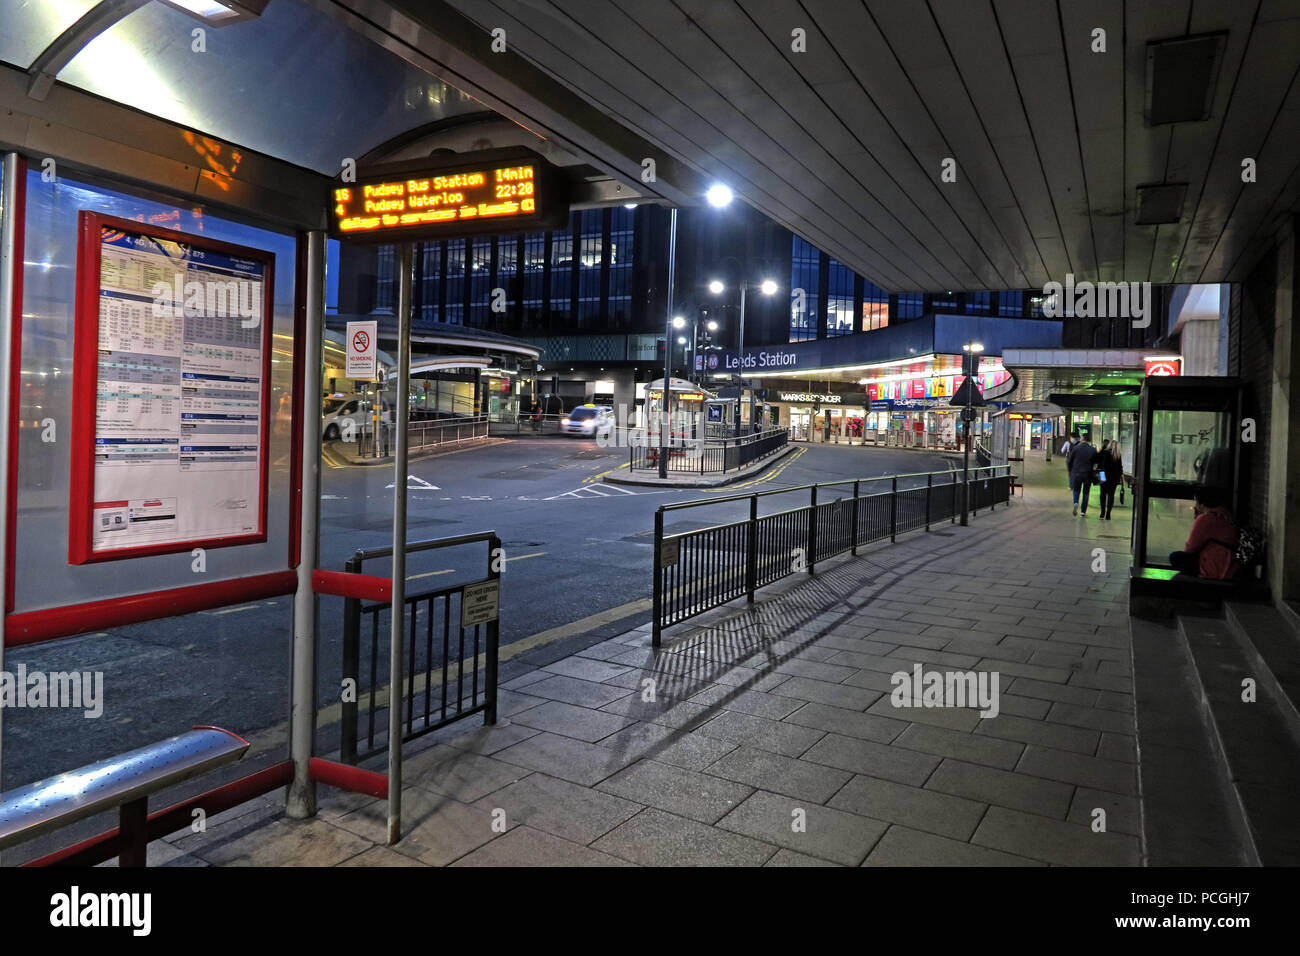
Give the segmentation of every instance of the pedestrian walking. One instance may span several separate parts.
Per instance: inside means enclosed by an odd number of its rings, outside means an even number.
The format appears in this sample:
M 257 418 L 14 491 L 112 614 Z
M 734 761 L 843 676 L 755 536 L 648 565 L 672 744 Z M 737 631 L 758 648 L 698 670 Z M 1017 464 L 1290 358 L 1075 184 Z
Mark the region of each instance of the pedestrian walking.
M 1070 475 L 1070 454 L 1080 438 L 1078 431 L 1076 430 L 1068 435 L 1060 450 L 1060 454 L 1065 457 L 1066 466 L 1065 473 L 1067 481 L 1067 487 L 1072 487 L 1072 483 Z
M 1078 437 L 1069 452 L 1067 461 L 1074 506 L 1073 515 L 1086 515 L 1098 454 L 1097 449 L 1084 438 Z
M 1122 456 L 1118 442 L 1114 440 L 1105 440 L 1098 458 L 1098 475 L 1100 483 L 1100 499 L 1101 517 L 1106 520 L 1111 519 L 1116 491 L 1122 482 L 1124 477 Z

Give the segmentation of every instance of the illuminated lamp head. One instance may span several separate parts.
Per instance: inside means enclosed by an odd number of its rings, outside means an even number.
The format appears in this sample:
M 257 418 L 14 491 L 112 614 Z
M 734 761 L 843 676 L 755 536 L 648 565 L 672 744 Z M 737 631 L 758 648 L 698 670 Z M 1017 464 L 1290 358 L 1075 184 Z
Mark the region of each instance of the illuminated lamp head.
M 709 203 L 713 206 L 719 208 L 727 206 L 732 200 L 734 195 L 733 191 L 727 186 L 722 184 L 715 184 L 706 191 L 706 197 Z

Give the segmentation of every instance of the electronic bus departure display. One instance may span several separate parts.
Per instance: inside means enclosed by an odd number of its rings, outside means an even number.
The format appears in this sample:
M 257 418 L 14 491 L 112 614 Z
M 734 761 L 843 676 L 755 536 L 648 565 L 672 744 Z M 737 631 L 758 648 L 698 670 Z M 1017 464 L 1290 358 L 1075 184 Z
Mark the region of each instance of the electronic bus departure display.
M 472 161 L 462 156 L 455 165 L 430 161 L 413 161 L 358 171 L 356 182 L 337 181 L 331 194 L 330 231 L 335 238 L 377 242 L 428 240 L 466 235 L 555 228 L 566 223 L 570 206 L 562 180 L 550 165 L 533 154 L 518 150 L 485 150 Z

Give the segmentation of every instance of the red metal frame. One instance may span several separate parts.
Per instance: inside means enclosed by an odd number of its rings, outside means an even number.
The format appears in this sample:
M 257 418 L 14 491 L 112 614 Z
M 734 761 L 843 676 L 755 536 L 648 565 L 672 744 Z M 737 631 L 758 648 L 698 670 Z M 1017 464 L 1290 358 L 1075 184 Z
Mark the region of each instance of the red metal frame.
M 5 548 L 6 560 L 4 587 L 4 609 L 7 614 L 14 609 L 15 589 L 18 456 L 21 386 L 22 304 L 25 237 L 25 220 L 27 165 L 25 158 L 20 155 L 17 164 L 18 174 L 15 189 L 16 202 L 10 213 L 13 217 L 15 232 L 15 251 L 13 267 L 13 317 L 11 337 L 10 396 L 8 459 L 5 496 L 7 516 Z
M 372 575 L 324 570 L 314 570 L 312 576 L 312 588 L 315 593 L 371 600 L 386 603 L 392 600 L 392 579 Z
M 272 332 L 274 297 L 274 253 L 84 210 L 79 213 L 77 262 L 69 510 L 69 563 L 78 564 L 188 551 L 197 547 L 212 549 L 267 541 Z M 94 498 L 94 441 L 97 391 L 101 229 L 106 226 L 133 234 L 260 261 L 264 264 L 262 415 L 260 434 L 259 530 L 255 533 L 94 552 L 91 530 Z
M 388 779 L 386 775 L 345 764 L 314 757 L 309 759 L 309 775 L 312 779 L 340 789 L 384 799 L 388 797 Z
M 54 608 L 8 614 L 5 623 L 5 647 L 20 646 L 167 617 L 294 593 L 298 584 L 295 571 L 283 570 L 249 577 L 214 582 Z

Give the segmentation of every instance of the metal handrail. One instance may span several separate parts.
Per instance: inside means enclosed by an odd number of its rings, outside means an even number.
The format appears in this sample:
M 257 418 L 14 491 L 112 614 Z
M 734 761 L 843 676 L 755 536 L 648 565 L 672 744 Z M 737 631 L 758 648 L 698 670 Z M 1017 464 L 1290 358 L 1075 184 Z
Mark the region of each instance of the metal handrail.
M 120 865 L 144 866 L 146 838 L 147 797 L 175 784 L 242 758 L 251 744 L 228 730 L 205 726 L 24 786 L 0 796 L 0 847 L 8 847 L 115 807 L 120 807 L 123 842 Z
M 654 512 L 652 614 L 652 645 L 659 648 L 662 629 L 744 596 L 752 602 L 758 589 L 799 570 L 814 574 L 817 563 L 848 551 L 856 556 L 859 547 L 922 528 L 928 531 L 937 521 L 966 522 L 966 507 L 972 491 L 976 492 L 972 514 L 977 514 L 982 501 L 989 509 L 1010 501 L 1011 465 L 988 465 L 969 470 L 965 476 L 956 469 L 834 481 L 662 505 Z M 743 501 L 749 502 L 748 517 L 670 534 L 664 532 L 664 516 L 670 511 Z M 759 498 L 802 491 L 809 493 L 807 504 L 759 516 Z M 771 574 L 776 552 L 803 555 L 804 564 Z M 889 490 L 862 494 L 865 483 L 889 481 Z M 851 487 L 853 492 L 818 499 L 818 490 Z M 900 479 L 926 479 L 912 487 L 899 488 Z
M 800 491 L 808 491 L 815 487 L 826 488 L 853 484 L 857 482 L 884 481 L 899 479 L 925 477 L 937 475 L 944 476 L 953 476 L 954 482 L 959 483 L 961 472 L 956 470 L 912 473 L 887 476 L 866 477 L 857 479 L 847 479 L 774 489 L 707 499 L 698 499 L 690 501 L 662 505 L 659 509 L 664 511 L 677 510 L 739 500 L 747 500 L 753 497 L 763 497 Z M 973 481 L 977 472 L 1010 467 L 1007 465 L 992 465 L 969 469 Z

